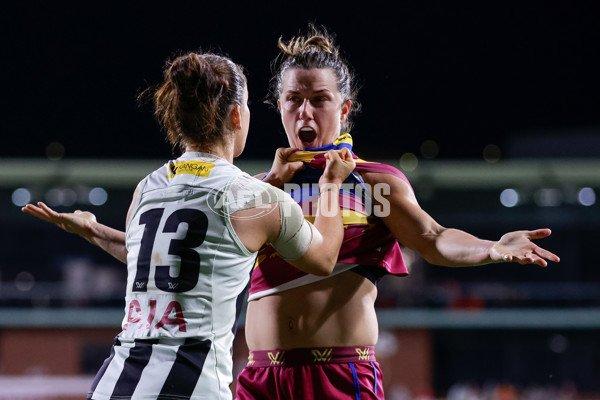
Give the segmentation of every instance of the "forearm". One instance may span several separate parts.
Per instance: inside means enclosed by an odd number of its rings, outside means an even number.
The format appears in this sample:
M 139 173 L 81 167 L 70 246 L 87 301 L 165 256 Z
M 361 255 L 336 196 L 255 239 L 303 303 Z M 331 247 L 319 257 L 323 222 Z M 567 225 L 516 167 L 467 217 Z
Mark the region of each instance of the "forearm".
M 339 196 L 340 184 L 330 183 L 320 185 L 320 195 L 318 201 L 317 213 L 315 218 L 314 225 L 320 233 L 323 239 L 320 248 L 320 253 L 327 256 L 327 258 L 334 262 L 336 261 L 343 238 L 344 227 L 339 204 Z
M 281 188 L 285 185 L 286 181 L 285 181 L 279 177 L 279 175 L 271 171 L 270 172 L 257 174 L 258 175 L 254 175 L 254 177 L 277 188 Z
M 268 172 L 262 172 L 258 174 L 255 174 L 253 177 L 260 180 L 264 180 L 267 176 L 268 174 Z
M 441 232 L 430 235 L 425 235 L 429 244 L 425 250 L 421 254 L 426 260 L 432 264 L 451 267 L 460 267 L 481 265 L 492 262 L 490 255 L 490 251 L 495 242 L 487 240 L 483 240 L 461 230 L 444 228 Z
M 114 229 L 99 223 L 92 223 L 89 228 L 89 232 L 84 236 L 89 242 L 98 246 L 122 262 L 127 264 L 127 249 L 125 243 L 125 232 Z

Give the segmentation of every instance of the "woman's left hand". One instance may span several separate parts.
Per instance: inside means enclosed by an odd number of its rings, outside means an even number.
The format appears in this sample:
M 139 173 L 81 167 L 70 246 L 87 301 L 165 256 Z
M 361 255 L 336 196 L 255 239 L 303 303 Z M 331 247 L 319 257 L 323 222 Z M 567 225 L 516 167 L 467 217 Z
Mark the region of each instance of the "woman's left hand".
M 507 233 L 501 237 L 501 239 L 492 246 L 490 250 L 490 258 L 496 262 L 516 262 L 520 264 L 536 264 L 545 267 L 548 265 L 547 261 L 560 262 L 560 258 L 556 255 L 534 244 L 532 240 L 548 237 L 551 233 L 551 229 L 538 229 L 531 231 L 516 231 Z

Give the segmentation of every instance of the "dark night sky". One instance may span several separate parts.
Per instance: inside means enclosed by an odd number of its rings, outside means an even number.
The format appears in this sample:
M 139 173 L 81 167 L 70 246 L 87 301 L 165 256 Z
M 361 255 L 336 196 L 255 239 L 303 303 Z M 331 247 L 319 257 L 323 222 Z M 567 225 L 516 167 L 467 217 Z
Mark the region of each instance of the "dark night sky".
M 61 7 L 51 2 L 13 2 L 4 6 L 0 17 L 2 44 L 2 141 L 0 157 L 43 157 L 48 143 L 59 142 L 65 146 L 65 158 L 168 158 L 172 154 L 147 106 L 139 107 L 134 99 L 139 90 L 160 81 L 164 60 L 178 50 L 214 50 L 227 54 L 248 70 L 252 118 L 249 141 L 243 158 L 270 158 L 275 148 L 287 144 L 276 112 L 262 103 L 270 76 L 269 63 L 277 55 L 276 42 L 279 36 L 289 37 L 312 21 L 326 26 L 337 35 L 338 42 L 357 73 L 362 89 L 358 95 L 363 107 L 353 132 L 357 152 L 364 157 L 397 157 L 405 152 L 419 153 L 419 145 L 428 138 L 439 142 L 441 158 L 480 157 L 485 144 L 498 144 L 508 156 L 520 138 L 543 138 L 541 147 L 534 141 L 531 150 L 521 148 L 521 155 L 543 155 L 545 150 L 553 155 L 599 155 L 600 150 L 590 150 L 589 143 L 597 143 L 600 132 L 600 52 L 600 8 L 597 1 L 507 2 L 397 2 L 397 11 L 371 2 L 364 10 L 341 3 L 317 8 L 309 2 L 278 2 L 286 8 L 278 11 L 270 7 L 221 2 L 209 7 L 196 2 L 172 1 L 160 7 L 96 2 Z M 560 154 L 550 145 L 568 137 L 585 144 L 570 150 L 562 145 Z

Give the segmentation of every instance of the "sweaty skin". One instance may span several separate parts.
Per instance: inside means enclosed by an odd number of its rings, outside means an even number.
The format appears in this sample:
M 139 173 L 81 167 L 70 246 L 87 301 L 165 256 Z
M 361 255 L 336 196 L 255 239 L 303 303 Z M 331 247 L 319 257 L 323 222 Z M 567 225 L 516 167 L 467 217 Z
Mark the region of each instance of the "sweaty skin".
M 335 276 L 307 285 L 249 302 L 245 329 L 249 348 L 253 350 L 263 350 L 329 346 L 375 345 L 378 335 L 378 328 L 374 306 L 377 290 L 373 283 L 353 272 L 345 272 Z

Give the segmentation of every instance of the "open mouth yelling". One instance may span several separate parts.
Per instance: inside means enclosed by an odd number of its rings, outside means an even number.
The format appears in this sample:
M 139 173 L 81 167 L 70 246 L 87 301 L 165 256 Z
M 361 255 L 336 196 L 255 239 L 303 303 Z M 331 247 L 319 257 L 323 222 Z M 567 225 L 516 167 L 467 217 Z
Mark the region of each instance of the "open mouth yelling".
M 312 147 L 313 142 L 316 138 L 316 133 L 313 129 L 308 127 L 304 127 L 303 129 L 302 127 L 299 133 L 299 137 L 304 147 Z

